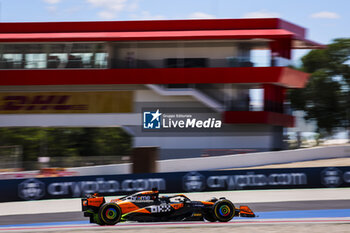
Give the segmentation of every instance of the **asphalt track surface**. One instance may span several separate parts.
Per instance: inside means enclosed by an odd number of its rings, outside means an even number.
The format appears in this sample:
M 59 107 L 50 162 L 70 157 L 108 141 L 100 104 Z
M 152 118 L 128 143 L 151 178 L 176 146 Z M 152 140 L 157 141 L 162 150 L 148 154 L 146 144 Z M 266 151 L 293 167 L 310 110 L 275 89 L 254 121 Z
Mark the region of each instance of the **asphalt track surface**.
M 252 210 L 258 214 L 261 213 L 261 217 L 269 219 L 277 218 L 280 216 L 288 216 L 294 218 L 298 217 L 298 215 L 302 212 L 304 217 L 329 217 L 330 213 L 334 217 L 350 217 L 350 200 L 324 200 L 322 201 L 300 201 L 280 202 L 258 203 L 249 203 L 248 205 Z M 87 223 L 87 218 L 83 217 L 82 212 L 67 212 L 65 213 L 56 213 L 34 214 L 12 215 L 8 215 L 0 216 L 0 232 L 1 230 L 1 226 L 20 225 L 29 225 L 31 224 L 38 225 L 42 223 L 70 223 L 68 222 L 77 223 Z M 236 207 L 240 205 L 239 203 L 235 203 Z

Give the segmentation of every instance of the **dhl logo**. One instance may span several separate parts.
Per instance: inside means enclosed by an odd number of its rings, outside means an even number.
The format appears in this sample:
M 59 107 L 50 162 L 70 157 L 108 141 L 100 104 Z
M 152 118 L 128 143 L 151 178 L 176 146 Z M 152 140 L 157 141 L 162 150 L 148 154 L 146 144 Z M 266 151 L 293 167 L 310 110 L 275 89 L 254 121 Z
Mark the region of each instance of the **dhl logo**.
M 21 111 L 26 110 L 24 111 L 47 110 L 55 110 L 59 111 L 70 110 L 87 110 L 89 106 L 85 105 L 72 105 L 68 104 L 68 100 L 70 99 L 70 95 L 46 95 L 48 96 L 40 95 L 31 96 L 19 95 L 7 95 L 9 96 L 4 96 L 2 100 L 3 104 L 0 108 L 0 110 L 5 111 Z

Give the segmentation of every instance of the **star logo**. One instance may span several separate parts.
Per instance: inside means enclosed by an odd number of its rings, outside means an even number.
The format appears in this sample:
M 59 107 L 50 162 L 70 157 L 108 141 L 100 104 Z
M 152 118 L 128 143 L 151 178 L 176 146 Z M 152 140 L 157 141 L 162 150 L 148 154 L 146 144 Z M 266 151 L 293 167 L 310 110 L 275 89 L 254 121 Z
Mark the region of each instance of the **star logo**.
M 147 111 L 148 112 L 143 112 L 143 128 L 146 129 L 160 129 L 161 127 L 161 118 L 162 112 L 161 114 L 158 108 L 155 112 Z
M 162 114 L 163 113 L 159 113 L 159 109 L 156 109 L 158 110 L 154 113 L 151 113 L 151 114 L 153 117 L 151 121 L 152 122 L 155 120 L 160 121 L 159 118 Z

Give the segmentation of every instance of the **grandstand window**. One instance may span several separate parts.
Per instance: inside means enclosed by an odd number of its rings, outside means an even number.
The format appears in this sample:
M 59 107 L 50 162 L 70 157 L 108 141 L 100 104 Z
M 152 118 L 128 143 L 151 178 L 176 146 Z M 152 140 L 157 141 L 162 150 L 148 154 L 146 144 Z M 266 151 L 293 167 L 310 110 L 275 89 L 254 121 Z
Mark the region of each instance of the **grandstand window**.
M 25 64 L 24 68 L 29 69 L 42 69 L 46 68 L 47 61 L 46 60 L 46 54 L 40 53 L 31 53 L 29 54 L 25 54 Z
M 18 69 L 22 68 L 22 56 L 23 58 L 22 54 L 8 53 L 4 54 L 3 53 L 0 62 L 0 68 L 3 69 Z
M 251 51 L 263 49 L 269 50 L 269 46 L 268 42 L 264 40 L 256 40 L 252 41 L 242 40 L 199 40 L 197 41 L 157 41 L 117 42 L 113 43 L 113 56 L 111 59 L 111 68 L 182 68 L 205 67 L 251 67 L 256 65 L 252 62 Z
M 6 43 L 0 44 L 0 69 L 55 69 L 78 68 L 107 68 L 107 60 L 106 43 L 65 43 L 52 43 L 43 44 L 31 43 L 25 44 L 19 43 L 14 44 Z

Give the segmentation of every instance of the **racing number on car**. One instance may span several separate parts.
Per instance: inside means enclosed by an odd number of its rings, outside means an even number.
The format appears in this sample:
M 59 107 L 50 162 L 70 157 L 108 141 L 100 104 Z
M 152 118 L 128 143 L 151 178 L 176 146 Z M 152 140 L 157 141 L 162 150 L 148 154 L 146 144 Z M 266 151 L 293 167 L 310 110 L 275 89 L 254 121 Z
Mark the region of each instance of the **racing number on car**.
M 170 212 L 171 210 L 171 205 L 169 204 L 162 204 L 158 206 L 153 206 L 149 207 L 151 208 L 151 213 L 157 213 Z

